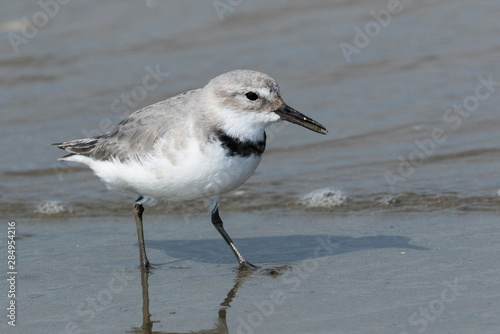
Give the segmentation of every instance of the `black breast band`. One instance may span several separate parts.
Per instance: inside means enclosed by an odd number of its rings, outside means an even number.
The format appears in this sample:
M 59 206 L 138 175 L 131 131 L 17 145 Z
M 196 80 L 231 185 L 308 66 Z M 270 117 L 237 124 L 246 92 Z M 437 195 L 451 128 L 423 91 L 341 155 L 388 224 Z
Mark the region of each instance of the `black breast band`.
M 227 156 L 235 156 L 248 157 L 253 154 L 257 156 L 261 156 L 265 150 L 266 140 L 266 135 L 264 132 L 264 138 L 260 141 L 255 141 L 247 140 L 243 141 L 238 138 L 229 135 L 220 129 L 215 131 L 216 138 L 220 140 L 222 146 L 225 150 Z

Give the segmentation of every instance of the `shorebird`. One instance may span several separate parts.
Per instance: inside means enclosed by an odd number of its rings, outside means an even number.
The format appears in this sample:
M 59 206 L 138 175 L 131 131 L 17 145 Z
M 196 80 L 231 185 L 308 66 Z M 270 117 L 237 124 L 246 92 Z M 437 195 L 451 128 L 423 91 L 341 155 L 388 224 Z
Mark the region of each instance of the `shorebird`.
M 211 213 L 211 221 L 227 243 L 238 260 L 240 268 L 257 268 L 242 256 L 225 230 L 218 209 L 219 195 L 233 190 L 242 184 L 253 174 L 260 162 L 266 145 L 266 126 L 278 121 L 286 121 L 297 124 L 321 134 L 329 132 L 324 126 L 285 104 L 280 95 L 279 87 L 274 79 L 265 74 L 248 70 L 235 70 L 221 75 L 213 79 L 204 87 L 186 92 L 132 113 L 108 133 L 97 136 L 53 144 L 70 153 L 59 160 L 86 164 L 111 189 L 137 195 L 133 208 L 137 230 L 141 267 L 146 270 L 150 267 L 145 248 L 142 217 L 145 205 L 154 205 L 159 200 L 174 202 L 204 199 Z

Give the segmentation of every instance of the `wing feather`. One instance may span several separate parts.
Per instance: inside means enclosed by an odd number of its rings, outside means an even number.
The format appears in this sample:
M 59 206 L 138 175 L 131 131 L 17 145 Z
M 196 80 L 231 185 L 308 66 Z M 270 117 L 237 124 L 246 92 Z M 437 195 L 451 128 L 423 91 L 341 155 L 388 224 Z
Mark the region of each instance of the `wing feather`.
M 199 91 L 199 89 L 190 91 L 186 93 L 152 105 L 133 113 L 122 121 L 112 130 L 105 134 L 94 137 L 75 140 L 53 144 L 70 153 L 67 157 L 73 155 L 82 155 L 90 157 L 96 160 L 101 160 L 105 161 L 115 159 L 122 161 L 133 159 L 139 159 L 151 153 L 154 149 L 156 142 L 165 136 L 170 132 L 188 122 L 189 116 L 192 111 L 188 102 L 193 95 Z

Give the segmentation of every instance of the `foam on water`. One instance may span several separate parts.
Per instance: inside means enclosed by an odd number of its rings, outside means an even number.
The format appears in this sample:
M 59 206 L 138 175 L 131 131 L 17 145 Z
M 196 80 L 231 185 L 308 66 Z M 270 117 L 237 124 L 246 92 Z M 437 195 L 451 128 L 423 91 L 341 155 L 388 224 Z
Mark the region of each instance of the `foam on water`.
M 335 189 L 331 187 L 314 190 L 302 196 L 299 202 L 308 207 L 321 208 L 329 208 L 341 206 L 346 202 L 347 198 L 340 190 Z
M 60 201 L 54 200 L 50 200 L 42 202 L 35 208 L 34 212 L 38 214 L 49 215 L 54 215 L 66 213 L 71 213 L 73 210 Z

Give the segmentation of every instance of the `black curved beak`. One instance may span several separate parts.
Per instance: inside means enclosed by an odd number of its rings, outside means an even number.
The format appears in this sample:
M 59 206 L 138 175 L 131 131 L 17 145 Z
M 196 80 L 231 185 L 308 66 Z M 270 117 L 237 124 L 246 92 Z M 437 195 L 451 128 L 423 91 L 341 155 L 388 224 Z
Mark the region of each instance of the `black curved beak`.
M 304 127 L 315 132 L 326 135 L 328 131 L 324 126 L 312 119 L 306 116 L 294 109 L 290 107 L 284 103 L 282 107 L 274 112 L 279 115 L 281 119 Z

